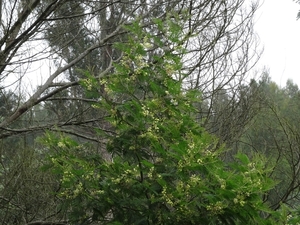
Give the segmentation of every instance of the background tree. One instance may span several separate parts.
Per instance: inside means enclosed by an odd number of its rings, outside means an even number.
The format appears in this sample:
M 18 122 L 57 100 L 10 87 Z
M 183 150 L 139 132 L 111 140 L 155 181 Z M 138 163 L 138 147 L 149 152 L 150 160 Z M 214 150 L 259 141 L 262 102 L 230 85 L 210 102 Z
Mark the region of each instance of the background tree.
M 27 224 L 27 223 L 45 218 L 49 221 L 56 221 L 63 220 L 62 213 L 63 209 L 59 207 L 60 200 L 52 194 L 58 190 L 59 190 L 59 184 L 52 174 L 41 171 L 41 169 L 43 158 L 32 148 L 25 148 L 19 144 L 9 145 L 10 150 L 14 150 L 12 147 L 19 149 L 18 154 L 6 156 L 5 152 L 7 146 L 2 144 L 1 147 L 1 153 L 2 157 L 0 163 L 1 164 L 0 171 L 1 186 L 0 187 L 0 218 L 1 224 Z
M 286 203 L 295 208 L 299 206 L 298 194 L 299 190 L 299 156 L 298 152 L 299 140 L 299 130 L 295 122 L 299 120 L 298 116 L 299 88 L 290 80 L 288 80 L 285 87 L 281 88 L 271 81 L 270 76 L 266 76 L 259 82 L 260 88 L 260 93 L 263 98 L 263 106 L 251 122 L 251 126 L 248 126 L 247 130 L 243 135 L 238 146 L 250 155 L 254 152 L 261 152 L 269 158 L 269 165 L 274 167 L 271 177 L 279 183 L 275 189 L 271 190 L 269 194 L 265 196 L 265 200 L 270 202 L 272 208 L 276 209 L 280 208 L 281 203 Z

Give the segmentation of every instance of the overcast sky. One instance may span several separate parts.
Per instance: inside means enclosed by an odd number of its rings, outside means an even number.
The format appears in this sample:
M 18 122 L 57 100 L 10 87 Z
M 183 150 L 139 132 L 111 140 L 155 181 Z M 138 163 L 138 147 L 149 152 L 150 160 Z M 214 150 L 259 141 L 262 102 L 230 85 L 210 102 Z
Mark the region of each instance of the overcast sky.
M 261 43 L 264 47 L 264 52 L 259 64 L 261 66 L 265 66 L 270 69 L 270 75 L 275 82 L 282 87 L 285 86 L 286 80 L 289 78 L 293 80 L 300 88 L 300 20 L 295 19 L 300 8 L 300 4 L 295 3 L 293 0 L 261 0 L 261 6 L 256 15 L 256 21 L 255 28 L 260 38 Z

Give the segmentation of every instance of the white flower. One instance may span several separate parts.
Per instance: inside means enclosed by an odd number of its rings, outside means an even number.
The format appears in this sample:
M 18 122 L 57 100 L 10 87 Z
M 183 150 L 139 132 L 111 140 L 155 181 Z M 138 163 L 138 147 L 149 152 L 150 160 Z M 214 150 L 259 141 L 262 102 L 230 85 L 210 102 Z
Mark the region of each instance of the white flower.
M 142 45 L 145 49 L 149 49 L 152 48 L 152 44 L 148 42 L 144 43 Z
M 178 103 L 175 99 L 171 99 L 171 104 L 174 104 L 172 105 L 177 106 L 178 104 Z
M 62 142 L 58 142 L 58 147 L 63 148 L 67 146 Z

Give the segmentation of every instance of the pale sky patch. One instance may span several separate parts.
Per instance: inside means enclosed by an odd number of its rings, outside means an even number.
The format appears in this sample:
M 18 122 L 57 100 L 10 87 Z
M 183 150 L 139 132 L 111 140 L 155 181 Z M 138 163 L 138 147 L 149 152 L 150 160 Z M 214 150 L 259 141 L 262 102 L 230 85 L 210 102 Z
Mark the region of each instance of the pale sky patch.
M 287 79 L 291 79 L 300 86 L 300 20 L 296 19 L 298 11 L 300 10 L 300 4 L 298 4 L 292 0 L 265 0 L 261 2 L 261 6 L 256 14 L 255 23 L 255 29 L 259 36 L 261 43 L 264 47 L 264 52 L 258 66 L 266 66 L 270 71 L 270 75 L 275 82 L 282 87 L 285 85 Z

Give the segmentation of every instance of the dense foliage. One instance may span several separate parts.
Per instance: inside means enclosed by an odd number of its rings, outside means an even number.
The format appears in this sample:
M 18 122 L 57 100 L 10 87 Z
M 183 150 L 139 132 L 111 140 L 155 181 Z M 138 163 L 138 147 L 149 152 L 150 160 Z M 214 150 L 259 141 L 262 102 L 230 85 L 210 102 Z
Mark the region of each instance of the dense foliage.
M 9 225 L 124 224 L 299 224 L 300 160 L 299 148 L 300 132 L 297 123 L 299 119 L 299 87 L 289 79 L 284 88 L 272 82 L 266 70 L 256 79 L 248 80 L 249 71 L 258 60 L 260 53 L 253 26 L 255 13 L 259 2 L 240 0 L 173 0 L 152 0 L 151 4 L 142 0 L 104 1 L 82 0 L 43 0 L 19 1 L 1 0 L 0 6 L 0 223 Z
M 147 51 L 153 45 L 164 46 L 163 42 L 141 28 L 137 22 L 134 26 L 126 27 L 131 31 L 130 40 L 125 44 L 118 44 L 118 48 L 124 53 L 122 59 L 111 76 L 99 80 L 91 77 L 86 79 L 83 84 L 89 91 L 101 84 L 105 86 L 105 92 L 93 106 L 107 111 L 106 115 L 111 131 L 107 133 L 102 132 L 98 135 L 105 135 L 107 150 L 111 155 L 111 160 L 105 160 L 99 155 L 82 155 L 86 147 L 65 136 L 59 137 L 49 132 L 45 140 L 49 148 L 57 150 L 50 156 L 50 167 L 60 178 L 62 187 L 59 193 L 70 213 L 70 220 L 87 224 L 91 222 L 98 222 L 105 224 L 272 224 L 273 217 L 262 197 L 274 184 L 268 176 L 270 170 L 266 168 L 264 159 L 260 157 L 250 160 L 245 154 L 237 153 L 235 162 L 226 165 L 220 158 L 225 149 L 216 145 L 217 141 L 200 126 L 196 119 L 197 112 L 194 105 L 201 100 L 201 93 L 195 90 L 183 90 L 182 81 L 175 78 L 181 71 L 181 58 L 185 51 L 181 44 L 185 34 L 175 20 L 170 20 L 167 27 L 161 27 L 161 20 L 156 20 L 157 29 L 167 29 L 168 34 L 167 41 L 173 40 L 173 50 L 154 55 L 152 61 L 147 58 Z

